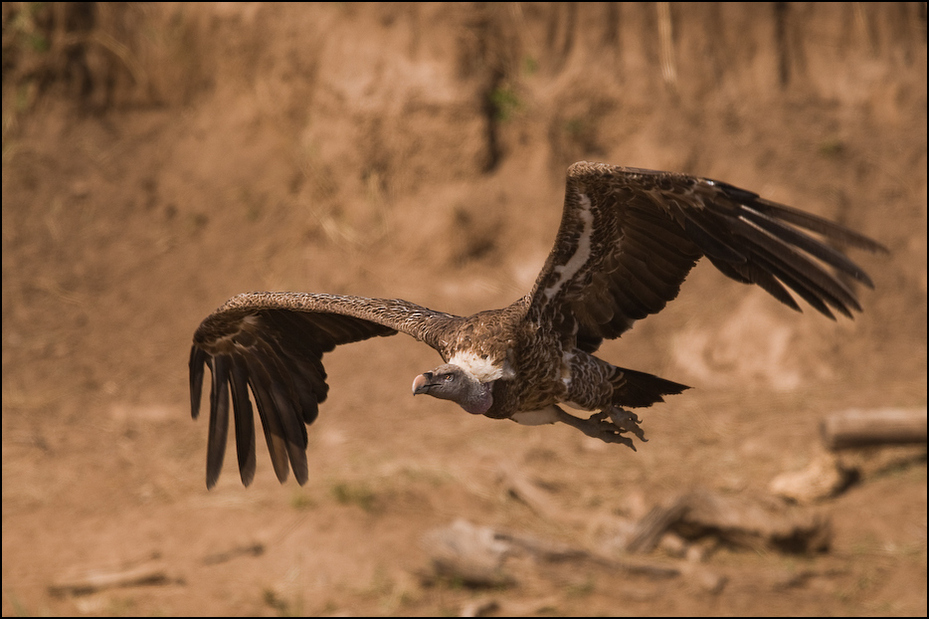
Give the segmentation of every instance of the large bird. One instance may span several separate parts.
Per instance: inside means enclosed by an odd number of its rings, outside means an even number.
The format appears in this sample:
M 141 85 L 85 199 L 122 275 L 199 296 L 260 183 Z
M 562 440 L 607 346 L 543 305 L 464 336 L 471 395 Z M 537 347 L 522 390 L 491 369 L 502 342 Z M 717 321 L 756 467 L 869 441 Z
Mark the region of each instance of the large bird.
M 848 278 L 874 288 L 866 272 L 828 243 L 886 252 L 881 244 L 842 226 L 722 182 L 686 175 L 579 161 L 568 168 L 563 215 L 555 244 L 531 292 L 507 307 L 462 317 L 429 309 L 403 300 L 292 292 L 253 292 L 235 296 L 206 318 L 194 334 L 189 364 L 192 417 L 198 417 L 205 366 L 212 370 L 206 486 L 214 487 L 222 467 L 232 407 L 241 481 L 250 484 L 256 468 L 254 417 L 248 391 L 257 407 L 275 472 L 282 483 L 292 468 L 299 484 L 307 482 L 307 432 L 328 392 L 322 356 L 338 345 L 402 332 L 435 348 L 445 363 L 414 378 L 412 391 L 457 403 L 469 413 L 531 425 L 562 422 L 596 438 L 634 448 L 630 433 L 644 440 L 638 417 L 627 408 L 647 407 L 689 387 L 650 374 L 613 365 L 593 355 L 604 339 L 618 338 L 638 320 L 662 310 L 678 293 L 683 280 L 703 255 L 725 275 L 742 283 L 757 284 L 788 307 L 801 310 L 787 288 L 832 320 L 834 310 L 849 317 L 861 308 Z M 566 413 L 558 404 L 594 413 L 585 419 Z

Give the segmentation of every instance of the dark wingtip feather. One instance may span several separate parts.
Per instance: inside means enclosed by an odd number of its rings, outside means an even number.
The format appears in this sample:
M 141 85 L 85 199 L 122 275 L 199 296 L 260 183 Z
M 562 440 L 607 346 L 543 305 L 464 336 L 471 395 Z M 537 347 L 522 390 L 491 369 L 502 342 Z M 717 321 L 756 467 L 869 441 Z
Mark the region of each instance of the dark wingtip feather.
M 204 377 L 204 367 L 207 362 L 208 356 L 206 352 L 195 345 L 191 348 L 189 364 L 189 373 L 191 408 L 191 417 L 196 420 L 199 416 L 200 405 L 202 396 L 202 385 Z
M 253 479 L 256 469 L 256 458 L 254 416 L 248 393 L 247 375 L 244 366 L 244 362 L 240 359 L 234 359 L 232 370 L 230 385 L 232 389 L 232 396 L 235 426 L 235 431 L 238 465 L 243 485 L 247 487 Z
M 883 245 L 842 225 L 794 208 L 761 199 L 755 194 L 718 182 L 712 183 L 736 204 L 711 204 L 714 215 L 728 222 L 729 230 L 739 241 L 733 245 L 740 251 L 746 250 L 750 257 L 743 265 L 722 259 L 710 252 L 705 253 L 723 273 L 739 281 L 757 284 L 783 303 L 796 310 L 801 309 L 784 286 L 795 292 L 820 313 L 832 320 L 837 320 L 830 307 L 850 318 L 853 311 L 863 311 L 856 295 L 840 276 L 847 276 L 871 288 L 875 286 L 865 271 L 839 250 L 830 246 L 827 242 L 881 252 L 887 251 Z M 820 235 L 820 239 L 810 236 L 805 230 Z
M 760 198 L 753 203 L 754 207 L 767 213 L 774 213 L 776 218 L 810 230 L 832 240 L 874 253 L 890 254 L 889 249 L 877 241 L 842 225 L 793 207 Z
M 772 208 L 758 209 L 756 205 L 744 206 L 743 220 L 764 230 L 782 240 L 791 244 L 869 287 L 873 289 L 874 285 L 867 273 L 858 265 L 841 252 L 819 240 L 813 238 L 770 215 L 771 211 L 781 214 Z M 834 223 L 822 220 L 822 224 L 828 224 L 830 230 L 834 232 L 837 228 L 845 234 L 853 234 L 871 243 L 876 247 L 864 248 L 874 251 L 888 251 L 883 246 L 868 238 L 841 227 Z M 823 236 L 841 243 L 836 237 L 823 231 Z
M 215 357 L 212 364 L 213 376 L 210 398 L 210 415 L 207 448 L 207 475 L 206 482 L 208 490 L 214 487 L 220 475 L 224 458 L 227 440 L 229 416 L 229 389 L 228 385 L 229 375 L 229 359 L 224 356 Z
M 253 456 L 250 466 L 243 466 L 240 462 L 240 478 L 244 486 L 248 487 L 251 483 L 253 481 L 256 470 L 256 464 L 255 459 Z
M 304 486 L 308 480 L 308 465 L 305 456 L 305 450 L 304 453 L 304 457 L 301 462 L 299 466 L 295 466 L 293 462 L 292 463 L 294 470 L 295 478 L 300 486 Z

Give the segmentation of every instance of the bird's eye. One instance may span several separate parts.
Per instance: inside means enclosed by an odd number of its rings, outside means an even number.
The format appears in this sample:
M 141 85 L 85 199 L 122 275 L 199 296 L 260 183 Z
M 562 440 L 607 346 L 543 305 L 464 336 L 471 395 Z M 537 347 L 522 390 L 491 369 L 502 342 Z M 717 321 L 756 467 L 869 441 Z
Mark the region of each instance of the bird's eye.
M 445 374 L 443 377 L 444 381 L 449 382 L 454 379 L 452 374 Z

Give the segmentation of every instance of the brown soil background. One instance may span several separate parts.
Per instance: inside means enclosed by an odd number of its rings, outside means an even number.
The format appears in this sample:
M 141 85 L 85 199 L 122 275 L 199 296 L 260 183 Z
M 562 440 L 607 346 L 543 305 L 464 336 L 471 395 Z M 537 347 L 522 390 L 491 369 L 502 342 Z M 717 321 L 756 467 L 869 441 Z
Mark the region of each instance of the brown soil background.
M 926 615 L 926 451 L 876 467 L 843 495 L 814 507 L 833 519 L 831 551 L 814 557 L 723 548 L 706 565 L 728 579 L 720 592 L 684 578 L 657 580 L 586 564 L 516 565 L 517 585 L 487 591 L 429 579 L 422 534 L 462 516 L 472 522 L 602 551 L 615 520 L 696 486 L 738 495 L 764 491 L 775 474 L 802 468 L 816 455 L 821 416 L 851 407 L 926 406 L 926 3 L 687 5 L 553 4 L 77 5 L 3 4 L 3 428 L 3 614 L 223 615 L 324 614 L 456 614 L 475 600 L 495 599 L 502 614 Z M 310 482 L 277 484 L 264 451 L 253 487 L 242 488 L 231 457 L 214 492 L 203 485 L 207 422 L 189 420 L 187 360 L 191 335 L 201 319 L 231 295 L 247 290 L 297 290 L 398 297 L 461 314 L 509 303 L 528 290 L 550 247 L 560 217 L 564 168 L 579 159 L 694 173 L 729 182 L 848 224 L 888 245 L 891 256 L 854 255 L 876 281 L 877 291 L 862 290 L 863 315 L 833 323 L 808 310 L 800 315 L 700 264 L 668 309 L 600 350 L 603 358 L 697 387 L 643 413 L 649 442 L 637 451 L 593 443 L 570 427 L 531 427 L 469 416 L 450 403 L 410 397 L 410 380 L 439 361 L 434 352 L 402 336 L 348 346 L 326 357 L 332 392 L 309 436 Z M 153 561 L 165 565 L 169 583 L 53 597 L 48 585 L 88 569 L 113 569 Z M 523 474 L 560 510 L 558 519 L 541 516 L 505 490 L 500 470 Z M 257 542 L 265 552 L 211 563 L 210 558 Z M 866 464 L 888 456 L 875 452 L 856 455 Z

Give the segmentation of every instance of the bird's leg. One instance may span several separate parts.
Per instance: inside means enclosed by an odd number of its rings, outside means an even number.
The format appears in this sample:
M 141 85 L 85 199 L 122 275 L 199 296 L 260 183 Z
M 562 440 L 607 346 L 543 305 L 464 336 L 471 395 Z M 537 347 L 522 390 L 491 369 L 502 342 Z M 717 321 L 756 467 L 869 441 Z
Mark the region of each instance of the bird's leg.
M 635 451 L 636 449 L 631 438 L 622 434 L 626 432 L 633 432 L 641 441 L 646 441 L 643 430 L 639 426 L 639 418 L 633 413 L 612 405 L 610 408 L 594 414 L 585 420 L 572 416 L 556 406 L 557 412 L 557 420 L 573 427 L 592 437 L 608 443 L 620 443 L 626 445 Z

